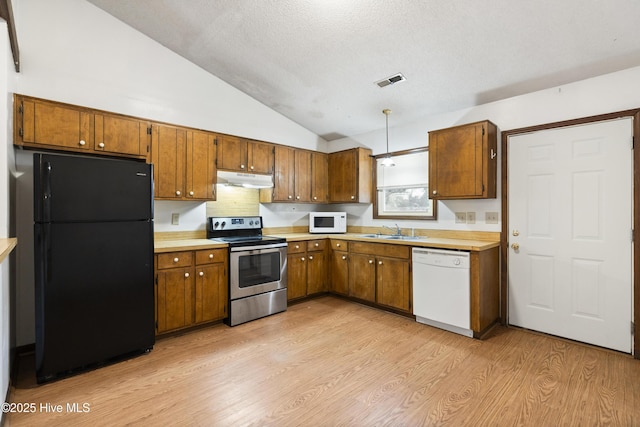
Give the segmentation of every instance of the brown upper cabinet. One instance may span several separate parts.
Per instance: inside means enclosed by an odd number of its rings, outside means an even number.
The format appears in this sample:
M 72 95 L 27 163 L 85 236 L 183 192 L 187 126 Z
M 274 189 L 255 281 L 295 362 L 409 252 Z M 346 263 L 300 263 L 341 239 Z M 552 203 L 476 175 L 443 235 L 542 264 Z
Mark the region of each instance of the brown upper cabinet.
M 39 99 L 15 94 L 14 99 L 14 145 L 36 148 L 130 157 L 148 160 L 150 145 L 149 122 L 137 119 L 78 106 Z
M 219 169 L 242 172 L 261 174 L 269 174 L 273 173 L 274 161 L 274 145 L 263 142 L 249 140 L 235 136 L 227 135 L 218 135 L 218 155 L 217 166 Z
M 327 203 L 327 177 L 328 171 L 326 154 L 285 146 L 276 145 L 274 160 L 274 189 L 261 190 L 260 199 L 262 203 L 280 202 L 317 203 Z
M 496 192 L 497 134 L 496 125 L 489 121 L 483 121 L 465 125 L 429 132 L 429 176 L 430 198 L 435 199 L 460 199 L 483 198 L 496 198 Z
M 327 203 L 329 198 L 328 189 L 328 156 L 326 153 L 316 152 L 311 152 L 311 202 L 316 203 Z
M 354 148 L 352 149 L 331 153 L 328 156 L 328 170 L 329 202 L 334 203 L 370 203 L 372 195 L 372 171 L 371 150 L 364 148 Z
M 155 198 L 169 200 L 215 200 L 216 169 L 215 165 L 216 153 L 216 134 L 168 125 L 153 125 L 152 135 L 152 161 L 154 165 Z

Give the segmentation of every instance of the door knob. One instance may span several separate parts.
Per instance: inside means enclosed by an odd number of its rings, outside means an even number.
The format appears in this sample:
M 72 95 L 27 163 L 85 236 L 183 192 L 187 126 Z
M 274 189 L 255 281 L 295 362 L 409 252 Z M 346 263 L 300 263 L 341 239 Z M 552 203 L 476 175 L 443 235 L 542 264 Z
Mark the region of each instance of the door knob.
M 511 247 L 514 251 L 518 251 L 520 247 L 518 243 L 513 243 L 511 246 Z

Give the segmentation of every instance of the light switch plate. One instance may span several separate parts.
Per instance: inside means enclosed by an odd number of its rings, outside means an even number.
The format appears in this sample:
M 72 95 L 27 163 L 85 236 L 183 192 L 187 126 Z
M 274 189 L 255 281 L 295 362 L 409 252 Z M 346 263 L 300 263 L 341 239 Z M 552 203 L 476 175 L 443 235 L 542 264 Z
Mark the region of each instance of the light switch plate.
M 485 222 L 488 224 L 498 224 L 498 212 L 485 212 Z
M 179 225 L 179 218 L 180 214 L 178 213 L 172 213 L 171 216 L 171 224 L 174 225 Z
M 467 213 L 465 212 L 456 212 L 455 215 L 455 223 L 466 223 L 467 219 Z
M 474 212 L 467 212 L 466 215 L 466 219 L 468 224 L 475 224 L 476 220 L 476 213 Z

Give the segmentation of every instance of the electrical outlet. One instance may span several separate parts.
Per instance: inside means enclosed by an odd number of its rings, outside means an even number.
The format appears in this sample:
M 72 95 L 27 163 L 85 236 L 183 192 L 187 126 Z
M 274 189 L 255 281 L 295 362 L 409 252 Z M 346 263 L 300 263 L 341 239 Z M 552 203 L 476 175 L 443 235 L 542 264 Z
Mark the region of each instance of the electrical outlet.
M 178 213 L 172 213 L 171 216 L 171 224 L 174 225 L 179 225 L 179 220 L 180 214 Z
M 498 224 L 498 212 L 485 212 L 485 222 L 488 224 Z
M 466 223 L 467 220 L 467 216 L 466 212 L 456 212 L 455 215 L 455 223 Z
M 465 221 L 469 224 L 475 224 L 476 220 L 476 213 L 474 212 L 468 212 L 466 213 L 467 219 L 466 217 L 467 221 Z

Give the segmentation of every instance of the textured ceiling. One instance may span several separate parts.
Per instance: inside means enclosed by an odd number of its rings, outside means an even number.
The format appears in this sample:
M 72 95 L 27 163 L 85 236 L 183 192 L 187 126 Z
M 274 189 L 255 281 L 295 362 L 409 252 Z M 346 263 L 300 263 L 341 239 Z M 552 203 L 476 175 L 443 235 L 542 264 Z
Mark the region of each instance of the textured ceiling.
M 640 0 L 628 0 L 254 0 L 87 0 L 192 62 L 322 137 L 329 140 L 385 128 L 384 107 L 394 111 L 389 120 L 391 126 L 409 122 L 425 116 L 473 106 L 640 65 Z M 397 73 L 403 73 L 407 81 L 381 88 L 374 83 Z

